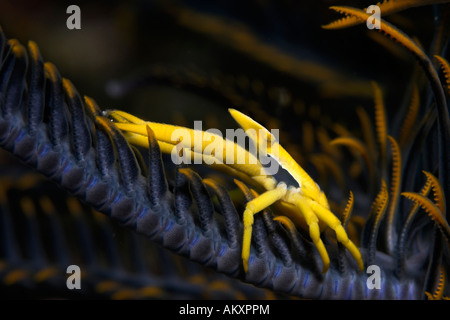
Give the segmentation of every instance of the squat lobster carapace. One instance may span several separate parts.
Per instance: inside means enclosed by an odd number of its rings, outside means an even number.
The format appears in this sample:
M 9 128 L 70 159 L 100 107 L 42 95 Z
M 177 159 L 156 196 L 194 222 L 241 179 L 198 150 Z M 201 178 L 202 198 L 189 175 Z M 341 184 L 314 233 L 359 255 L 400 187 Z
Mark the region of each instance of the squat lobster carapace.
M 248 271 L 252 230 L 254 215 L 274 204 L 279 203 L 288 206 L 291 210 L 282 210 L 276 213 L 285 224 L 288 220 L 298 227 L 306 225 L 310 236 L 319 253 L 323 263 L 323 273 L 328 270 L 330 262 L 328 254 L 320 235 L 320 226 L 324 225 L 335 231 L 337 240 L 345 246 L 356 261 L 360 270 L 363 270 L 363 260 L 360 252 L 353 242 L 348 238 L 347 234 L 340 221 L 330 210 L 326 196 L 315 182 L 276 140 L 274 136 L 265 128 L 249 117 L 234 109 L 229 109 L 230 114 L 246 132 L 256 147 L 264 144 L 265 148 L 259 148 L 259 155 L 269 156 L 279 163 L 298 182 L 298 187 L 288 186 L 282 181 L 278 182 L 259 161 L 252 163 L 236 163 L 228 164 L 222 153 L 214 153 L 215 161 L 211 166 L 215 169 L 221 170 L 255 186 L 259 186 L 264 192 L 247 203 L 243 216 L 244 231 L 242 249 L 242 258 L 244 270 Z M 107 111 L 106 115 L 113 119 L 117 127 L 122 131 L 129 142 L 148 148 L 148 128 L 154 132 L 162 152 L 169 153 L 179 144 L 182 139 L 173 139 L 173 132 L 181 127 L 145 121 L 121 111 Z M 202 156 L 209 143 L 202 142 L 201 148 L 192 144 L 193 140 L 189 141 L 182 146 L 184 155 L 191 158 Z M 234 142 L 223 138 L 217 135 L 214 139 L 222 139 L 222 145 L 226 148 L 231 146 L 231 150 L 243 152 L 245 159 L 252 159 L 253 155 Z M 204 131 L 198 132 L 192 129 L 182 128 L 186 132 L 193 137 L 198 134 L 202 136 L 208 134 Z M 218 158 L 220 154 L 224 158 Z

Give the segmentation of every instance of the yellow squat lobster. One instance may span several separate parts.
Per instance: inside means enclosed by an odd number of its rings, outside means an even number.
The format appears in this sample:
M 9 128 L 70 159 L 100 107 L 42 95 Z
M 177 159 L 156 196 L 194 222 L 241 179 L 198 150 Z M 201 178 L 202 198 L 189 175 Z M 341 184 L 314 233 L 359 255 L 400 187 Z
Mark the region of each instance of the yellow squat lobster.
M 234 109 L 228 109 L 231 115 L 245 131 L 256 146 L 267 146 L 261 151 L 277 161 L 298 183 L 298 187 L 292 186 L 288 187 L 285 182 L 278 182 L 274 178 L 254 155 L 238 144 L 219 135 L 205 131 L 195 130 L 172 125 L 150 122 L 142 120 L 125 112 L 116 110 L 105 111 L 105 115 L 112 119 L 130 143 L 149 148 L 148 135 L 154 135 L 162 152 L 168 154 L 182 150 L 183 156 L 195 160 L 200 160 L 213 168 L 234 176 L 252 185 L 262 188 L 264 192 L 247 203 L 243 216 L 244 232 L 243 236 L 242 255 L 244 270 L 248 272 L 248 265 L 254 215 L 276 203 L 281 209 L 275 219 L 283 223 L 309 229 L 309 234 L 319 253 L 323 263 L 323 273 L 328 270 L 330 262 L 328 254 L 320 236 L 321 228 L 327 226 L 334 230 L 338 241 L 345 246 L 356 261 L 360 270 L 363 270 L 363 260 L 360 252 L 353 242 L 348 238 L 347 234 L 340 221 L 330 210 L 327 198 L 316 183 L 277 141 L 269 131 L 249 117 Z M 223 150 L 215 150 L 208 154 L 207 149 L 213 141 L 222 143 Z M 230 149 L 233 153 L 233 161 L 226 161 L 225 154 L 230 155 Z M 196 136 L 201 138 L 201 144 L 196 143 Z M 177 130 L 185 135 L 177 136 Z

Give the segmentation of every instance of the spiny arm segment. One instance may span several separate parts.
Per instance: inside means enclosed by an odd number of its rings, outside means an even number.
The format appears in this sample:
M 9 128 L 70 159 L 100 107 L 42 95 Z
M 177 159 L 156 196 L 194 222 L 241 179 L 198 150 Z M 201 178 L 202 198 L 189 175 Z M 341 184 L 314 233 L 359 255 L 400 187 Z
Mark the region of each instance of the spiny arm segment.
M 446 3 L 450 1 L 448 0 L 390 0 L 392 1 L 386 0 L 376 4 L 379 8 L 382 15 L 385 16 L 402 11 L 409 8 L 435 4 Z M 322 26 L 325 29 L 341 29 L 357 25 L 363 23 L 363 20 L 358 19 L 352 16 L 348 16 L 332 22 L 326 25 Z M 368 7 L 363 10 L 367 11 Z
M 447 221 L 445 212 L 446 206 L 446 201 L 442 186 L 440 184 L 437 178 L 429 172 L 423 171 L 427 178 L 426 185 L 420 193 L 410 192 L 405 192 L 401 193 L 401 195 L 413 201 L 418 205 L 423 208 L 433 221 L 435 221 L 441 231 L 443 235 L 447 241 L 447 245 L 450 245 L 450 227 Z M 426 196 L 430 190 L 429 191 L 430 187 L 432 189 L 434 198 L 434 202 L 429 199 Z

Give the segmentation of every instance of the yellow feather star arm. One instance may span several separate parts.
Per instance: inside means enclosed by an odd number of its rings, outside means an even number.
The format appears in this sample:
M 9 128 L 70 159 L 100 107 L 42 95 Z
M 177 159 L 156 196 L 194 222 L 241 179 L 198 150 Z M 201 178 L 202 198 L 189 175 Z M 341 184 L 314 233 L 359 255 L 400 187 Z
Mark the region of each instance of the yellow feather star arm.
M 450 2 L 449 0 L 395 0 L 390 1 L 386 0 L 381 3 L 379 1 L 376 5 L 380 8 L 380 12 L 382 16 L 385 16 L 402 11 L 406 9 L 416 7 L 435 4 L 445 3 Z M 340 29 L 349 27 L 357 25 L 363 23 L 363 21 L 355 17 L 351 16 L 348 16 L 332 22 L 326 25 L 322 26 L 322 28 L 327 29 Z M 366 12 L 368 8 L 364 8 L 364 12 Z
M 414 202 L 414 204 L 408 214 L 407 219 L 405 222 L 400 236 L 402 243 L 400 246 L 403 247 L 404 245 L 405 237 L 407 230 L 408 232 L 409 227 L 417 212 L 420 206 L 418 202 Z M 419 194 L 426 197 L 429 193 L 431 189 L 431 181 L 429 177 L 427 177 L 427 179 L 424 185 L 420 191 Z
M 439 282 L 436 289 L 434 294 L 433 295 L 436 300 L 438 300 L 442 299 L 443 293 L 444 291 L 446 278 L 445 271 L 442 265 L 440 267 L 440 277 Z
M 437 206 L 429 199 L 417 193 L 411 192 L 403 192 L 402 195 L 411 200 L 418 203 L 425 210 L 432 220 L 436 222 L 439 228 L 447 240 L 447 244 L 450 239 L 450 227 L 444 217 L 443 214 Z
M 192 30 L 208 35 L 232 48 L 249 56 L 256 60 L 273 68 L 278 71 L 286 73 L 298 79 L 323 85 L 327 88 L 329 84 L 333 84 L 331 89 L 332 93 L 339 94 L 357 94 L 366 97 L 370 95 L 370 84 L 364 81 L 343 74 L 342 71 L 337 71 L 311 60 L 301 59 L 278 48 L 262 40 L 244 25 L 221 18 L 210 14 L 206 15 L 192 10 L 186 7 L 179 5 L 169 7 L 168 13 L 172 14 L 178 23 Z M 356 88 L 349 92 L 348 88 Z
M 387 215 L 388 223 L 387 228 L 388 228 L 387 232 L 388 236 L 387 243 L 389 249 L 393 250 L 392 230 L 394 223 L 394 217 L 397 210 L 399 196 L 402 176 L 401 175 L 401 162 L 402 162 L 400 149 L 395 139 L 388 135 L 388 140 L 390 141 L 392 150 L 392 170 L 390 190 L 390 201 Z
M 345 188 L 345 181 L 344 174 L 342 170 L 332 157 L 324 153 L 322 154 L 315 154 L 310 157 L 312 162 L 317 162 L 321 164 L 324 168 L 329 170 L 334 177 L 338 185 L 343 189 Z
M 434 298 L 432 294 L 428 292 L 425 292 L 426 297 L 427 295 L 428 300 L 434 300 Z
M 377 196 L 372 206 L 371 215 L 375 215 L 375 218 L 372 231 L 370 235 L 369 244 L 369 263 L 373 262 L 375 258 L 375 245 L 377 237 L 378 232 L 377 232 L 386 211 L 387 205 L 389 201 L 389 197 L 386 182 L 382 178 L 382 185 L 380 191 Z
M 355 138 L 348 136 L 344 137 L 341 137 L 333 139 L 330 143 L 330 145 L 334 146 L 335 145 L 343 145 L 353 149 L 360 153 L 365 163 L 371 179 L 373 179 L 375 171 L 374 170 L 373 164 L 371 160 L 370 155 L 366 147 L 362 142 Z
M 382 164 L 386 158 L 386 152 L 387 130 L 387 124 L 386 117 L 385 108 L 383 100 L 383 95 L 381 90 L 376 82 L 372 82 L 373 87 L 374 91 L 375 109 L 375 117 L 376 131 L 380 149 L 381 160 Z
M 402 47 L 397 44 L 386 37 L 382 34 L 377 32 L 366 32 L 367 37 L 369 38 L 383 48 L 390 54 L 397 59 L 401 61 L 409 62 L 411 59 L 409 52 Z M 417 39 L 414 40 L 417 41 Z
M 405 145 L 417 118 L 420 106 L 420 99 L 419 90 L 416 84 L 413 86 L 411 100 L 409 106 L 406 116 L 400 131 L 398 140 L 400 147 Z
M 317 139 L 320 145 L 320 147 L 323 152 L 331 157 L 336 160 L 342 159 L 342 154 L 339 149 L 330 145 L 331 138 L 330 137 L 327 131 L 324 127 L 318 127 L 316 133 L 317 135 Z
M 295 225 L 290 218 L 289 218 L 285 216 L 277 216 L 272 220 L 280 222 L 283 225 L 290 231 L 292 232 L 296 230 L 296 226 Z
M 422 171 L 427 177 L 427 181 L 430 181 L 433 192 L 434 200 L 437 206 L 441 211 L 441 212 L 445 214 L 446 210 L 445 203 L 445 196 L 442 188 L 438 180 L 435 176 L 430 173 L 426 171 Z
M 381 28 L 378 30 L 387 34 L 421 59 L 429 60 L 428 58 L 419 45 L 403 32 L 398 29 L 392 25 L 382 19 L 379 20 Z M 355 8 L 340 6 L 333 6 L 329 8 L 338 12 L 357 19 L 362 22 L 366 21 L 371 16 L 364 11 Z
M 352 213 L 354 204 L 354 196 L 352 191 L 349 191 L 349 198 L 346 206 L 343 212 L 342 217 L 342 224 L 344 228 L 345 229 L 346 229 Z
M 441 66 L 442 71 L 444 76 L 446 85 L 445 85 L 448 96 L 450 96 L 450 65 L 448 61 L 444 58 L 438 55 L 435 55 L 436 60 L 438 60 Z
M 448 300 L 448 298 L 443 296 L 444 291 L 445 287 L 446 277 L 444 268 L 441 264 L 440 268 L 440 272 L 439 281 L 435 289 L 433 294 L 429 292 L 425 292 L 426 297 L 427 295 L 428 300 L 439 300 L 443 299 Z
M 370 155 L 372 156 L 372 160 L 375 162 L 378 154 L 378 151 L 376 147 L 376 142 L 373 129 L 372 122 L 366 110 L 359 106 L 356 110 L 359 119 L 361 124 L 361 128 L 364 139 L 366 145 Z

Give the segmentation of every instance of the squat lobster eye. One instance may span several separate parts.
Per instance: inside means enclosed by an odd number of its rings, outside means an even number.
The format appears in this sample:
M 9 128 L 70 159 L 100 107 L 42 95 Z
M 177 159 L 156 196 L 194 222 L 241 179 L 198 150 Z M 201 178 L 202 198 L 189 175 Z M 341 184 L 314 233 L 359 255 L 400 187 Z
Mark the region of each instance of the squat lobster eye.
M 253 164 L 247 163 L 227 164 L 224 153 L 219 153 L 224 158 L 217 158 L 219 155 L 206 155 L 208 144 L 202 141 L 200 146 L 191 143 L 183 145 L 183 150 L 189 158 L 201 157 L 205 164 L 233 176 L 240 180 L 263 189 L 263 193 L 247 203 L 243 216 L 244 231 L 242 249 L 242 259 L 245 272 L 249 269 L 250 248 L 254 215 L 274 204 L 279 203 L 290 210 L 282 210 L 278 215 L 280 221 L 292 221 L 295 226 L 307 228 L 310 236 L 319 253 L 323 263 L 323 273 L 328 270 L 330 262 L 329 256 L 320 236 L 320 223 L 334 230 L 338 241 L 344 245 L 357 262 L 359 269 L 363 271 L 363 260 L 359 250 L 348 237 L 339 219 L 331 212 L 326 196 L 315 182 L 278 142 L 274 136 L 265 128 L 249 117 L 234 109 L 229 109 L 230 114 L 246 132 L 257 148 L 260 156 L 269 156 L 276 160 L 283 168 L 289 172 L 298 184 L 298 188 L 292 186 L 288 187 L 285 182 L 277 182 L 273 176 L 258 160 Z M 177 146 L 177 142 L 172 140 L 172 133 L 182 127 L 145 121 L 121 111 L 107 111 L 105 114 L 114 120 L 117 127 L 122 131 L 129 142 L 148 148 L 148 130 L 152 130 L 162 152 L 170 154 Z M 229 148 L 235 152 L 241 152 L 245 159 L 249 159 L 254 156 L 238 144 L 217 135 L 214 139 L 221 139 L 224 150 Z M 206 132 L 183 128 L 190 136 L 199 135 L 203 137 Z M 241 182 L 234 180 L 242 191 L 244 188 Z M 218 160 L 212 163 L 205 159 Z

